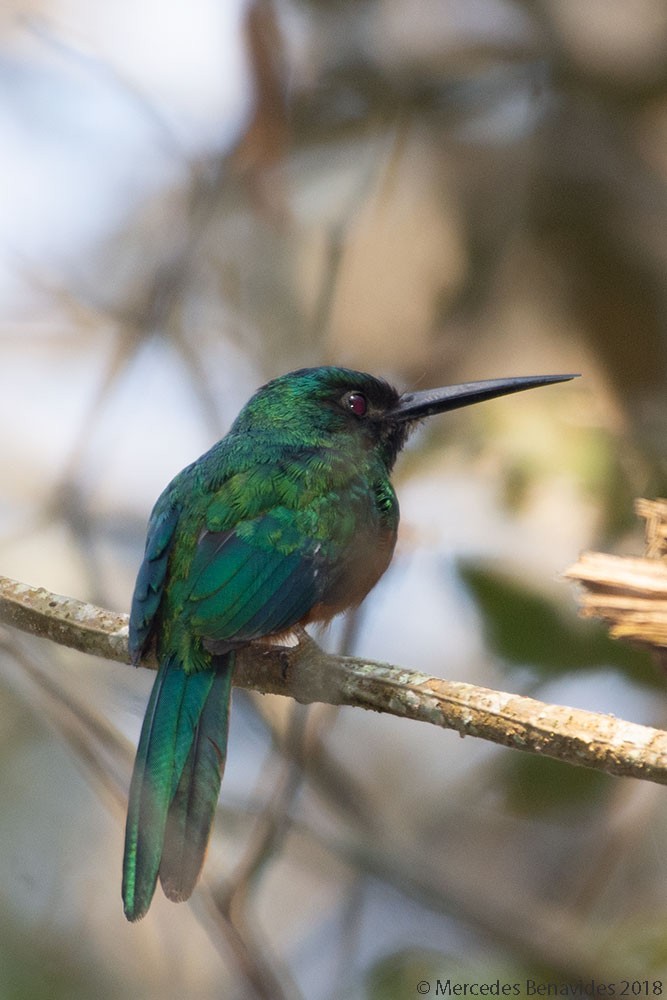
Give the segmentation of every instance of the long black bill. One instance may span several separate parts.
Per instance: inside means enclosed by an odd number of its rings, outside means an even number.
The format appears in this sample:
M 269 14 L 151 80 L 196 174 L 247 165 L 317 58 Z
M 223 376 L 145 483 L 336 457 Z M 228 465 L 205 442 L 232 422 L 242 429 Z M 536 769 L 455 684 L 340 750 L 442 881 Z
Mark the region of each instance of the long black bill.
M 486 380 L 403 394 L 400 398 L 397 407 L 386 416 L 399 420 L 417 420 L 435 414 L 470 405 L 500 396 L 555 383 L 567 381 L 580 376 L 574 374 L 515 377 L 511 378 Z

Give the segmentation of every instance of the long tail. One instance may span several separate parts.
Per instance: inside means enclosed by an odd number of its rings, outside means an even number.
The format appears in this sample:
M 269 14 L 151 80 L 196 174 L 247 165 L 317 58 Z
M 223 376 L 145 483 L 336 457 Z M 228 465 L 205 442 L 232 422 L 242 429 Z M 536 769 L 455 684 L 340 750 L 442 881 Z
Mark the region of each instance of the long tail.
M 229 709 L 234 652 L 213 658 L 215 668 L 187 674 L 174 658 L 168 658 L 160 665 L 144 718 L 130 789 L 124 853 L 122 891 L 125 915 L 131 922 L 140 919 L 148 910 L 155 890 L 158 874 L 166 895 L 173 900 L 185 900 L 191 895 L 203 863 L 219 794 L 226 753 Z

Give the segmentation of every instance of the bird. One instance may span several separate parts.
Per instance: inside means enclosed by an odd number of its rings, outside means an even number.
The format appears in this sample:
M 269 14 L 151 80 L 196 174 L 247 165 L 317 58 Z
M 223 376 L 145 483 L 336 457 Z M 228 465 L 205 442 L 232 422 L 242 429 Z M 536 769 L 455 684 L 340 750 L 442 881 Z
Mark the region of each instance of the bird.
M 144 717 L 129 792 L 123 863 L 122 896 L 125 916 L 132 922 L 144 917 L 150 906 L 158 880 L 170 901 L 189 899 L 202 869 L 219 796 L 225 760 L 232 681 L 237 650 L 265 642 L 288 645 L 295 628 L 328 621 L 360 603 L 384 573 L 392 559 L 399 521 L 399 504 L 389 475 L 412 427 L 429 416 L 522 390 L 570 380 L 574 375 L 525 376 L 487 380 L 401 394 L 387 382 L 370 374 L 339 367 L 324 366 L 297 370 L 270 380 L 251 397 L 224 437 L 171 481 L 157 500 L 149 519 L 145 551 L 132 597 L 128 647 L 135 666 L 152 651 L 159 665 Z

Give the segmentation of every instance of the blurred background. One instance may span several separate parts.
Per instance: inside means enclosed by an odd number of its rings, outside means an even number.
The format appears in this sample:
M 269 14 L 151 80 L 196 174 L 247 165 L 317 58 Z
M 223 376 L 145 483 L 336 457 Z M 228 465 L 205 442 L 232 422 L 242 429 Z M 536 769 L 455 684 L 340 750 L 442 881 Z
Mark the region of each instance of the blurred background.
M 646 654 L 607 640 L 603 629 L 577 619 L 573 589 L 559 577 L 584 547 L 641 554 L 643 534 L 632 513 L 633 497 L 666 495 L 667 7 L 662 0 L 275 0 L 134 1 L 7 0 L 0 15 L 0 573 L 126 612 L 152 503 L 170 478 L 221 436 L 255 387 L 288 369 L 325 362 L 367 369 L 409 389 L 479 378 L 578 371 L 584 378 L 434 419 L 416 434 L 395 472 L 403 520 L 394 565 L 353 619 L 337 623 L 322 639 L 330 648 L 662 727 L 667 721 L 664 679 Z M 0 639 L 0 998 L 160 997 L 385 1000 L 413 997 L 419 980 L 617 982 L 667 976 L 667 793 L 656 785 L 602 776 L 373 713 L 235 693 L 227 774 L 204 878 L 191 903 L 175 907 L 158 894 L 145 921 L 129 926 L 121 913 L 120 872 L 125 803 L 132 761 L 152 673 L 103 662 L 3 629 Z

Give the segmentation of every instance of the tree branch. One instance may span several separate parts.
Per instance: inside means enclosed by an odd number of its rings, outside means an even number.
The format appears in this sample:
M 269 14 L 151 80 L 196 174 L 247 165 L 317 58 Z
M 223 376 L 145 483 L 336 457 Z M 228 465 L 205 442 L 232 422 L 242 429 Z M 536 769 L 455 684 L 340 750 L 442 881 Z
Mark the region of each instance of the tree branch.
M 510 747 L 551 757 L 618 775 L 632 776 L 667 785 L 667 733 L 607 716 L 561 706 L 545 704 L 533 699 L 443 679 L 394 666 L 352 657 L 337 657 L 326 653 L 303 632 L 298 645 L 291 648 L 255 644 L 238 654 L 235 685 L 264 692 L 289 696 L 302 703 L 320 702 L 361 707 L 429 723 Z M 127 617 L 0 576 L 0 622 L 69 647 L 128 664 Z M 156 668 L 149 660 L 144 665 Z

